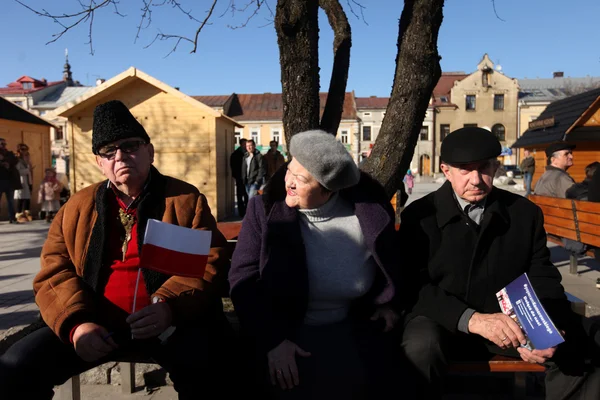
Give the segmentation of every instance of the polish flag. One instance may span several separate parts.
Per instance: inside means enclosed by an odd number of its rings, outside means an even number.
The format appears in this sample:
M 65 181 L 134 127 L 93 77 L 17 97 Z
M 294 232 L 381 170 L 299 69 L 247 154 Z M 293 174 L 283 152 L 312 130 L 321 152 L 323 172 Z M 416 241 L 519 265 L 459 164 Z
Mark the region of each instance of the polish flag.
M 149 219 L 146 229 L 140 262 L 140 266 L 169 275 L 173 275 L 199 278 L 203 277 L 210 249 L 212 233 L 211 231 L 192 229 L 166 223 L 153 219 Z

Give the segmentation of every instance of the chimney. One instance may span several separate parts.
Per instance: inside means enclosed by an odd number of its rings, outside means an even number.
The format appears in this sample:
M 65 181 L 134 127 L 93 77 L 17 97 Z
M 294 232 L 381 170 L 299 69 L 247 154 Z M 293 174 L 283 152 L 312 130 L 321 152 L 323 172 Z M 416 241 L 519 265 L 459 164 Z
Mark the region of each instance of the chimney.
M 560 71 L 558 71 L 553 73 L 553 78 L 563 78 L 564 76 L 564 72 Z

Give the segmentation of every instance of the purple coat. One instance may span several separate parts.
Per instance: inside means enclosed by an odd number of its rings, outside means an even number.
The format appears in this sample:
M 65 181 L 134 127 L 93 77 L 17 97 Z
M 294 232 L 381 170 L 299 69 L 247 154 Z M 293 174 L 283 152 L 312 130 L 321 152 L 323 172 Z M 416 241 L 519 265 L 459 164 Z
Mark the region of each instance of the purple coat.
M 293 340 L 294 331 L 303 323 L 308 301 L 308 279 L 304 246 L 300 228 L 298 211 L 285 205 L 285 190 L 282 177 L 275 176 L 266 187 L 264 195 L 250 199 L 233 257 L 229 277 L 231 288 L 231 297 L 242 328 L 246 334 L 253 336 L 264 351 L 270 350 L 286 339 Z M 370 291 L 353 305 L 350 315 L 369 318 L 376 305 L 389 303 L 401 312 L 403 307 L 396 293 L 402 293 L 398 287 L 400 283 L 398 275 L 400 254 L 394 223 L 394 213 L 382 187 L 366 174 L 362 174 L 359 184 L 340 192 L 341 197 L 353 204 L 368 247 L 379 267 L 375 281 Z

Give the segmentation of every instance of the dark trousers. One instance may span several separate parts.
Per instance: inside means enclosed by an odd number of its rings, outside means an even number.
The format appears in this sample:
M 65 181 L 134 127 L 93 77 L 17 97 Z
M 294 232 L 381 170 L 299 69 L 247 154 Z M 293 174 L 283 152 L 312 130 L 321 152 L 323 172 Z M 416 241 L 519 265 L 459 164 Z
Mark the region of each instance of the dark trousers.
M 246 190 L 246 187 L 241 178 L 236 179 L 236 192 L 237 202 L 238 214 L 242 219 L 245 215 L 248 201 L 248 194 Z
M 17 212 L 20 213 L 22 213 L 27 210 L 30 210 L 30 199 L 19 199 L 18 202 Z
M 477 335 L 455 334 L 451 333 L 429 318 L 422 316 L 417 316 L 408 322 L 405 326 L 402 338 L 402 348 L 411 368 L 412 375 L 418 390 L 418 398 L 427 399 L 440 399 L 443 392 L 444 379 L 450 361 L 471 360 L 489 360 L 493 355 L 498 354 L 520 358 L 515 349 L 503 350 Z M 582 358 L 573 357 L 574 352 L 569 352 L 568 356 L 563 358 L 559 357 L 560 347 L 557 351 L 557 360 L 546 364 L 546 399 L 558 400 L 567 399 L 597 399 L 600 392 L 600 360 L 597 355 L 598 349 L 590 340 L 589 346 L 590 350 L 589 355 L 592 360 L 587 361 Z
M 9 181 L 0 181 L 0 202 L 4 194 L 7 200 L 8 212 L 10 222 L 15 220 L 14 197 L 14 191 L 11 187 Z
M 95 362 L 85 362 L 76 353 L 72 345 L 65 344 L 47 327 L 43 327 L 14 344 L 0 359 L 0 392 L 3 399 L 51 399 L 53 395 L 53 386 L 61 384 L 73 376 L 115 359 L 125 359 L 134 355 L 147 357 L 159 364 L 168 372 L 180 399 L 201 399 L 201 394 L 216 394 L 225 399 L 234 398 L 234 393 L 226 392 L 234 386 L 236 364 L 228 355 L 228 350 L 233 348 L 225 341 L 229 334 L 222 331 L 199 328 L 187 329 L 177 329 L 164 346 L 157 339 L 147 340 L 131 340 L 121 346 L 111 355 Z
M 382 399 L 397 390 L 405 390 L 397 383 L 401 376 L 397 355 L 393 350 L 393 336 L 389 333 L 383 333 L 380 325 L 369 322 L 359 323 L 347 321 L 335 324 L 320 326 L 301 326 L 294 336 L 294 341 L 300 348 L 312 354 L 307 358 L 296 356 L 300 385 L 290 390 L 282 390 L 277 386 L 271 386 L 267 371 L 263 372 L 273 398 L 283 400 Z

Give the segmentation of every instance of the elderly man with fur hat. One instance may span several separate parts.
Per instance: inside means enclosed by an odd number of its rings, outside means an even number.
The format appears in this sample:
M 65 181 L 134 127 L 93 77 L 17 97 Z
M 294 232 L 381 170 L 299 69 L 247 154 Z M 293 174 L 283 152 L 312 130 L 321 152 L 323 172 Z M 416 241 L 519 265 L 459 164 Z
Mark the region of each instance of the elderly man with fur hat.
M 402 342 L 403 350 L 414 368 L 415 382 L 419 383 L 419 398 L 430 399 L 440 398 L 444 376 L 450 360 L 489 359 L 494 353 L 520 358 L 524 361 L 546 365 L 546 395 L 548 399 L 596 399 L 600 390 L 599 346 L 589 337 L 599 330 L 591 321 L 577 316 L 572 312 L 561 283 L 561 275 L 551 262 L 540 208 L 525 198 L 493 186 L 493 178 L 499 165 L 497 158 L 501 152 L 500 142 L 489 131 L 479 128 L 462 128 L 448 135 L 441 146 L 442 170 L 447 179 L 440 189 L 412 203 L 402 212 L 399 246 L 403 246 L 402 274 L 414 284 L 414 307 L 406 319 Z M 500 310 L 496 293 L 526 272 L 538 296 L 557 328 L 564 331 L 565 342 L 554 348 L 529 350 L 524 347 L 527 341 L 520 327 Z
M 345 147 L 329 133 L 316 130 L 296 134 L 291 138 L 290 151 L 293 158 L 286 168 L 280 168 L 267 184 L 263 195 L 251 198 L 232 261 L 230 273 L 231 296 L 244 334 L 256 347 L 258 380 L 269 376 L 272 392 L 276 398 L 313 399 L 350 398 L 376 398 L 389 391 L 384 386 L 398 378 L 391 376 L 391 348 L 389 332 L 397 322 L 397 312 L 403 310 L 399 296 L 403 292 L 395 272 L 400 254 L 395 243 L 394 212 L 382 187 L 367 174 L 361 173 Z
M 218 230 L 205 196 L 188 183 L 163 175 L 153 166 L 154 148 L 146 131 L 122 102 L 114 100 L 97 106 L 94 112 L 92 146 L 97 165 L 107 179 L 79 191 L 61 208 L 51 226 L 41 254 L 41 269 L 34 280 L 35 299 L 46 326 L 30 334 L 10 348 L 0 359 L 0 393 L 7 398 L 50 399 L 53 395 L 53 387 L 84 371 L 109 361 L 133 356 L 153 359 L 169 372 L 180 399 L 198 399 L 199 385 L 217 385 L 227 358 L 223 352 L 228 327 L 222 309 L 221 298 L 228 262 L 225 252 L 226 241 Z M 212 242 L 204 279 L 173 276 L 145 269 L 139 278 L 140 254 L 147 223 L 150 218 L 189 228 L 212 231 Z M 136 291 L 136 278 L 140 281 Z M 135 301 L 136 311 L 131 313 Z

